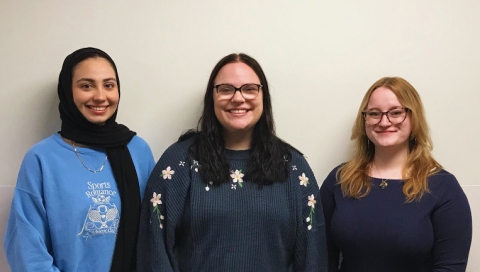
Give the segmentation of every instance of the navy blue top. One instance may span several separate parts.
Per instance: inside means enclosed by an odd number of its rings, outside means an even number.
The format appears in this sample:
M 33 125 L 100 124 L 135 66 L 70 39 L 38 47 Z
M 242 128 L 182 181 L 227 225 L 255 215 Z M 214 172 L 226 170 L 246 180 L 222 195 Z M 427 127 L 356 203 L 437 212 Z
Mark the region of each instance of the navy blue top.
M 366 197 L 359 199 L 343 197 L 340 186 L 335 177 L 338 166 L 329 174 L 321 187 L 321 197 L 325 216 L 329 254 L 329 271 L 360 272 L 386 271 L 391 272 L 416 272 L 465 271 L 472 237 L 472 222 L 470 208 L 466 197 L 456 178 L 447 171 L 443 170 L 427 179 L 430 193 L 426 193 L 421 200 L 410 203 L 405 203 L 406 198 L 402 191 L 404 183 L 400 180 L 387 180 L 388 186 L 383 189 L 379 187 L 382 180 L 377 178 L 372 178 L 372 190 Z M 338 270 L 340 251 L 343 259 Z
M 235 151 L 227 150 L 226 155 L 230 162 L 232 176 L 227 183 L 217 186 L 210 185 L 202 180 L 198 171 L 199 166 L 197 161 L 187 159 L 187 150 L 193 141 L 193 137 L 185 141 L 173 144 L 162 156 L 154 169 L 148 182 L 142 209 L 138 249 L 137 271 L 181 272 L 222 272 L 226 271 L 259 272 L 289 272 L 298 271 L 321 272 L 327 271 L 325 227 L 318 186 L 311 170 L 303 156 L 293 151 L 290 167 L 290 177 L 285 181 L 262 187 L 250 182 L 248 171 L 245 171 L 248 158 L 248 151 Z

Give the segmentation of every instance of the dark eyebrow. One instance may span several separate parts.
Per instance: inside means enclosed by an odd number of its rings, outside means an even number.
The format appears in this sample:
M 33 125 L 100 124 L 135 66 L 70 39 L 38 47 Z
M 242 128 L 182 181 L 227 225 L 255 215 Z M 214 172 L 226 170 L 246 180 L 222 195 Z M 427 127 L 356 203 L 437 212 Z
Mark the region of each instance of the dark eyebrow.
M 93 83 L 96 82 L 92 79 L 88 78 L 82 78 L 78 80 L 77 83 L 81 81 L 85 81 Z
M 82 78 L 78 80 L 77 83 L 81 81 L 86 81 L 92 83 L 96 82 L 95 81 L 95 80 L 88 78 Z M 103 82 L 110 81 L 115 81 L 116 83 L 116 79 L 111 77 L 112 78 L 107 78 L 103 80 Z

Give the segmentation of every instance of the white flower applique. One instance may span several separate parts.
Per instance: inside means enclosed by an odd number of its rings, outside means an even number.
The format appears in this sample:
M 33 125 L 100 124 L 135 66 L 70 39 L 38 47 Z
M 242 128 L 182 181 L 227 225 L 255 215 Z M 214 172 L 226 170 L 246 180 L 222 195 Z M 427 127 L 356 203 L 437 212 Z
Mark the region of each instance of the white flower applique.
M 186 161 L 180 161 L 179 164 L 179 166 L 184 166 L 185 162 Z
M 173 171 L 169 165 L 165 170 L 162 170 L 162 174 L 160 176 L 164 178 L 162 179 L 168 179 L 166 178 L 170 179 L 173 177 L 171 176 L 175 173 L 174 169 Z
M 309 183 L 310 185 L 309 181 L 309 178 L 305 176 L 305 173 L 302 173 L 302 176 L 299 176 L 300 181 L 300 185 L 304 185 L 306 188 Z
M 162 229 L 163 229 L 162 219 L 163 220 L 164 220 L 164 216 L 162 215 L 161 214 L 159 207 L 160 204 L 162 204 L 161 198 L 161 194 L 157 194 L 156 192 L 153 193 L 153 197 L 151 200 L 152 204 L 154 208 L 152 213 L 155 213 L 156 211 L 157 217 L 160 223 L 159 227 Z
M 308 228 L 308 230 L 311 230 L 312 228 L 313 221 L 313 217 L 316 201 L 313 194 L 310 196 L 308 196 L 308 206 L 310 206 L 311 207 L 309 215 L 306 219 L 306 223 L 307 221 L 309 223 Z
M 243 174 L 241 169 L 239 170 L 234 170 L 236 171 L 231 170 L 231 175 L 230 175 L 233 180 L 233 183 L 237 183 L 238 181 L 238 185 L 241 187 L 243 187 L 243 180 L 244 174 Z M 235 188 L 236 190 L 236 187 Z
M 294 171 L 298 170 L 297 169 L 296 165 L 292 165 L 292 170 Z
M 195 172 L 198 172 L 198 169 L 200 166 L 198 162 L 199 161 L 193 160 L 193 162 L 191 166 L 191 169 L 194 168 Z

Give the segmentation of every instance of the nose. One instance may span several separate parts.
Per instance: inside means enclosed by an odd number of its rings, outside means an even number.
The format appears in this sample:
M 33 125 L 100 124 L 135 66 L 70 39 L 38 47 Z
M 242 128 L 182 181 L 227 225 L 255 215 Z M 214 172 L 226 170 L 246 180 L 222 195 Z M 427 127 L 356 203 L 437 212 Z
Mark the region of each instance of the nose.
M 377 125 L 384 126 L 388 126 L 392 125 L 392 124 L 389 119 L 388 120 L 387 114 L 382 114 L 382 116 L 379 124 Z
M 232 98 L 232 102 L 241 103 L 245 102 L 245 100 L 240 90 L 236 90 Z
M 98 88 L 97 90 L 96 88 L 93 99 L 96 101 L 105 101 L 106 99 L 106 90 L 105 90 L 102 88 Z

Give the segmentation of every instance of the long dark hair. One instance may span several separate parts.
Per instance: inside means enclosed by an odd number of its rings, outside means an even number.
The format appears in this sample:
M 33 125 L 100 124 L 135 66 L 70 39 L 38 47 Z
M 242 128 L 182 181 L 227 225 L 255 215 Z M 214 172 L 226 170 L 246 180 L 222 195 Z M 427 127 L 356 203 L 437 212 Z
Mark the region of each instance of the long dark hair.
M 223 129 L 214 112 L 213 92 L 214 86 L 214 81 L 221 68 L 230 63 L 241 62 L 249 66 L 256 74 L 259 78 L 262 86 L 261 90 L 263 93 L 263 111 L 261 117 L 255 125 L 251 144 L 247 166 L 247 170 L 249 178 L 246 182 L 253 182 L 262 185 L 268 185 L 286 180 L 289 174 L 290 163 L 292 156 L 290 151 L 295 149 L 276 136 L 272 110 L 271 99 L 267 80 L 261 67 L 257 61 L 248 55 L 242 53 L 238 54 L 231 54 L 225 57 L 218 62 L 212 71 L 209 79 L 204 98 L 204 104 L 202 116 L 200 118 L 196 130 L 192 129 L 181 135 L 179 141 L 185 140 L 195 135 L 197 135 L 194 145 L 191 146 L 189 155 L 200 163 L 199 172 L 204 182 L 212 181 L 215 184 L 229 183 L 230 177 L 230 166 L 225 154 L 225 142 L 223 136 Z

